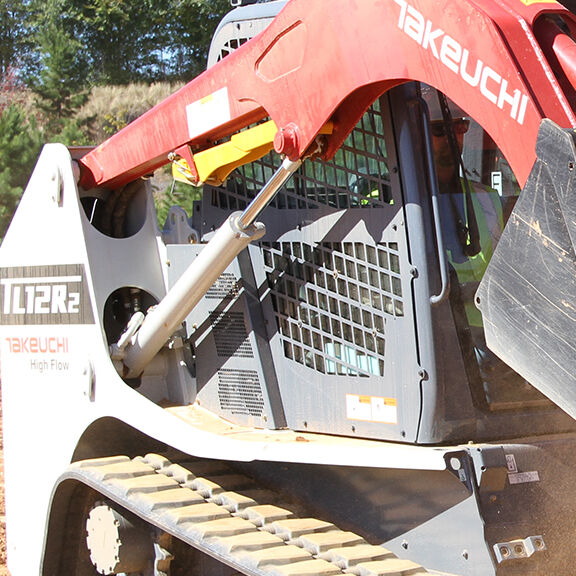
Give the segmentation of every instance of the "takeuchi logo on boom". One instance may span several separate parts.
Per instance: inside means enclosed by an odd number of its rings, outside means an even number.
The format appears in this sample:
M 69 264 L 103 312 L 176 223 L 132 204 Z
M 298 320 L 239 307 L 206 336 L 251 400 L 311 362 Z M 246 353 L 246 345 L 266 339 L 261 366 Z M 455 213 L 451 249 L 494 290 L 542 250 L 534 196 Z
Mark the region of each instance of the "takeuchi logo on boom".
M 522 125 L 524 120 L 529 97 L 518 89 L 510 90 L 508 81 L 495 70 L 484 63 L 481 59 L 472 57 L 469 50 L 441 29 L 435 27 L 432 21 L 425 18 L 423 14 L 405 0 L 393 0 L 400 8 L 398 27 L 424 49 L 428 51 L 446 67 L 459 76 L 469 85 L 478 89 L 482 96 L 502 110 L 508 109 L 510 117 Z

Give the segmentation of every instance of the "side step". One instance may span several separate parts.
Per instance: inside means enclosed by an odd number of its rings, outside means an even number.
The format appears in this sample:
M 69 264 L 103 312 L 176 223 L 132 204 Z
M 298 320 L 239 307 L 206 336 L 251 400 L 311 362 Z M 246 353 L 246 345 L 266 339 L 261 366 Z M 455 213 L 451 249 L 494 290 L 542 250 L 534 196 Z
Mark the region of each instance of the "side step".
M 247 478 L 233 474 L 222 476 L 218 462 L 195 460 L 181 464 L 173 463 L 162 456 L 152 454 L 132 459 L 125 456 L 82 461 L 72 464 L 61 480 L 78 480 L 151 524 L 248 576 L 332 576 L 346 573 L 358 576 L 420 576 L 430 573 L 414 562 L 399 558 L 383 547 L 369 544 L 359 536 L 318 519 L 298 517 L 288 509 L 264 502 L 261 498 L 271 493 L 261 489 Z M 234 491 L 236 487 L 243 490 L 243 494 Z

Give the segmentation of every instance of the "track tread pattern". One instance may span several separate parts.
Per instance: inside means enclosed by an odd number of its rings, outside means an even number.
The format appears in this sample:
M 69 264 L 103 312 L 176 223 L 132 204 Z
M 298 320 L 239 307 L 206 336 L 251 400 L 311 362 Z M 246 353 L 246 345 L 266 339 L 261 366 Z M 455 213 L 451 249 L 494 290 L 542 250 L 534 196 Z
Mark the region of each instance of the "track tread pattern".
M 388 559 L 369 562 L 358 564 L 356 572 L 357 576 L 417 576 L 426 574 L 419 565 L 410 561 L 397 558 L 388 558 Z
M 399 559 L 383 547 L 371 545 L 354 533 L 341 530 L 329 522 L 313 518 L 300 518 L 274 500 L 271 492 L 258 486 L 249 478 L 233 473 L 222 462 L 198 460 L 174 463 L 163 455 L 150 454 L 139 458 L 117 457 L 82 461 L 72 464 L 66 476 L 79 480 L 157 527 L 248 576 L 329 576 L 347 573 L 357 576 L 421 576 L 429 572 L 412 561 Z M 266 500 L 276 502 L 269 505 Z
M 343 570 L 355 574 L 355 568 L 358 564 L 375 561 L 382 560 L 389 558 L 395 558 L 394 554 L 390 551 L 382 547 L 368 544 L 351 546 L 340 548 L 333 548 L 321 554 L 319 557 L 328 561 L 338 566 Z

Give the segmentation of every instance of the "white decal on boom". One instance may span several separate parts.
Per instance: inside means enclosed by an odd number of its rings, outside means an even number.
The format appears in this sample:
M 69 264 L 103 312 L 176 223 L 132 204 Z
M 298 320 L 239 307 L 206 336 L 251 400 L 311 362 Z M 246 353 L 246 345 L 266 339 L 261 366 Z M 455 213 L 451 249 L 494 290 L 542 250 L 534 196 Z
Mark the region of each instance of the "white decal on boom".
M 470 52 L 457 41 L 439 28 L 435 28 L 433 22 L 427 19 L 415 8 L 405 0 L 394 0 L 400 7 L 398 26 L 401 30 L 431 54 L 445 66 L 460 77 L 471 86 L 478 89 L 485 98 L 502 110 L 508 105 L 510 117 L 522 125 L 524 120 L 529 97 L 516 88 L 509 94 L 509 83 L 501 75 L 478 58 L 471 66 Z

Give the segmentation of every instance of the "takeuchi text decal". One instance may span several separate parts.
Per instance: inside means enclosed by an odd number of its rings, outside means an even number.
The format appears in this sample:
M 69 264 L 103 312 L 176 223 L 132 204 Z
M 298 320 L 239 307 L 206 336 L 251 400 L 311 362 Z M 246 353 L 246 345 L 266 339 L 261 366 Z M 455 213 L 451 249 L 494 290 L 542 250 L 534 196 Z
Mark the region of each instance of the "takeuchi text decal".
M 68 337 L 62 336 L 32 336 L 30 337 L 6 337 L 5 340 L 8 345 L 8 352 L 15 354 L 65 354 L 69 352 L 69 344 Z
M 501 110 L 508 110 L 510 117 L 521 125 L 524 121 L 529 97 L 518 89 L 511 89 L 509 81 L 494 69 L 472 54 L 469 49 L 439 28 L 406 0 L 394 0 L 400 9 L 397 25 L 402 31 L 447 68 L 462 78 L 467 84 L 477 89 L 486 100 Z

